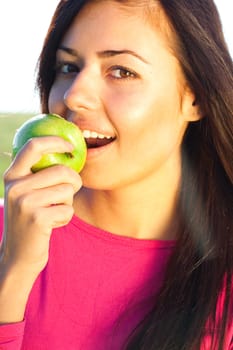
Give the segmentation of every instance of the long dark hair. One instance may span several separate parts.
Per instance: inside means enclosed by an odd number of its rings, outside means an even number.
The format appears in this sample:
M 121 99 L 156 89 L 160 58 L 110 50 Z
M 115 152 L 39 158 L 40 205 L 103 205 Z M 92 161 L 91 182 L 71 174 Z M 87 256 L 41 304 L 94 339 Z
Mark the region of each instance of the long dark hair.
M 191 123 L 186 132 L 182 147 L 182 181 L 179 206 L 182 217 L 176 249 L 168 264 L 164 284 L 156 297 L 150 313 L 133 332 L 126 346 L 127 350 L 187 350 L 200 349 L 207 332 L 212 342 L 208 349 L 223 350 L 225 334 L 229 320 L 229 307 L 232 290 L 233 258 L 233 91 L 233 69 L 232 60 L 223 37 L 221 24 L 217 10 L 212 0 L 157 0 L 163 9 L 171 27 L 177 38 L 175 52 L 187 81 L 196 98 L 196 102 L 204 116 L 199 122 Z M 42 111 L 48 113 L 48 96 L 55 77 L 54 68 L 56 51 L 61 39 L 80 9 L 89 1 L 85 0 L 62 0 L 58 5 L 50 26 L 39 61 L 38 80 Z M 223 305 L 223 311 L 220 319 L 216 315 L 221 294 Z M 124 3 L 129 1 L 115 0 Z

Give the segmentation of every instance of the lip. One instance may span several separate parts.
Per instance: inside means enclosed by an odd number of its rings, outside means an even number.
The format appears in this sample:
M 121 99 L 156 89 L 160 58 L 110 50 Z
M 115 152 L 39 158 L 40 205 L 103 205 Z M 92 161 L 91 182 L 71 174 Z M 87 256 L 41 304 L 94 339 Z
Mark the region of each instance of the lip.
M 88 148 L 87 151 L 87 161 L 99 157 L 103 155 L 105 155 L 105 153 L 110 151 L 112 147 L 113 147 L 116 140 L 115 138 L 111 143 L 106 144 L 106 145 L 94 148 Z

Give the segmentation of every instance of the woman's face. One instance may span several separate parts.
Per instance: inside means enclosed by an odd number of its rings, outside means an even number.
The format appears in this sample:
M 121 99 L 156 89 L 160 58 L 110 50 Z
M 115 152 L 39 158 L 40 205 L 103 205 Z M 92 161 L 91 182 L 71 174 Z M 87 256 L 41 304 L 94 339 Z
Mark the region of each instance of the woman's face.
M 82 174 L 84 185 L 88 187 L 102 189 L 112 189 L 143 181 L 161 179 L 180 175 L 180 146 L 184 132 L 187 126 L 187 118 L 184 106 L 188 97 L 183 83 L 183 79 L 178 62 L 169 49 L 166 36 L 162 34 L 158 26 L 152 23 L 140 7 L 126 7 L 114 1 L 106 0 L 86 5 L 76 18 L 64 37 L 57 52 L 56 72 L 56 78 L 51 90 L 49 100 L 49 108 L 50 112 L 59 114 L 78 125 L 82 129 L 88 145 L 88 158 Z M 161 14 L 159 21 L 166 21 Z

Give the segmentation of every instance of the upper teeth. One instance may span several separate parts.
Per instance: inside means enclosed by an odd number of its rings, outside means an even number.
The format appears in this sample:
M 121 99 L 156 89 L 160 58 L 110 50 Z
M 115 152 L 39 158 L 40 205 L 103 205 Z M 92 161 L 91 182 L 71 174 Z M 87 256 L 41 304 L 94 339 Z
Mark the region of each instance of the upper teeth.
M 110 139 L 111 137 L 112 136 L 108 136 L 95 132 L 96 131 L 84 130 L 82 132 L 84 138 L 98 138 L 102 139 L 105 138 Z

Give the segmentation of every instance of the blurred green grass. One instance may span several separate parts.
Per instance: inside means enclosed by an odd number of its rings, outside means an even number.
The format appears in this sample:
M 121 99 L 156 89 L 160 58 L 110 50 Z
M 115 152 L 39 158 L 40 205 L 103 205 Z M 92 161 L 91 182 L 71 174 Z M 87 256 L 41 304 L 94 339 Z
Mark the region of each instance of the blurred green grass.
M 0 113 L 0 198 L 4 197 L 3 175 L 5 171 L 9 166 L 11 162 L 12 143 L 14 134 L 21 124 L 32 116 L 32 114 Z

